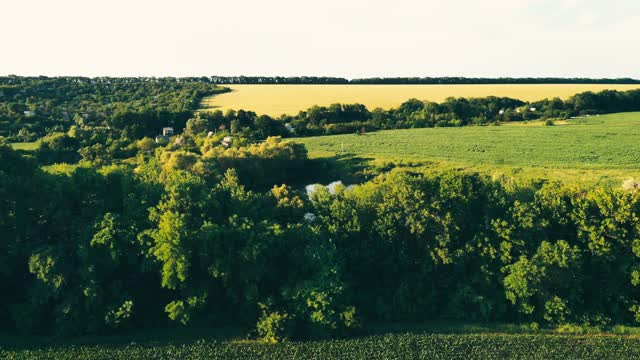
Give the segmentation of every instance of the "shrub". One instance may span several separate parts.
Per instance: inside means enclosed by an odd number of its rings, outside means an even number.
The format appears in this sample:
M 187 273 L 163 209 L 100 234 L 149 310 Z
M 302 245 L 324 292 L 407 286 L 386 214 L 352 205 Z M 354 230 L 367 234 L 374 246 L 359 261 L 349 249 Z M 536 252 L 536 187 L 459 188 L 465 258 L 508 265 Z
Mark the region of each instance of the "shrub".
M 270 343 L 278 343 L 286 340 L 290 337 L 291 327 L 291 318 L 287 313 L 275 312 L 267 312 L 263 305 L 263 314 L 257 323 L 256 327 L 258 334 L 263 341 Z

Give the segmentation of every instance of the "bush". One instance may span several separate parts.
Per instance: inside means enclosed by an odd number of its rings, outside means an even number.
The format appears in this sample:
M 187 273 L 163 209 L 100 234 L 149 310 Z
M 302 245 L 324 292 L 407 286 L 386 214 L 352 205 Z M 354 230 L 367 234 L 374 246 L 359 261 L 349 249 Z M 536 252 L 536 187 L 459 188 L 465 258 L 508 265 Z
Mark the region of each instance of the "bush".
M 588 334 L 597 334 L 603 332 L 599 327 L 591 326 L 587 324 L 582 325 L 570 324 L 564 324 L 559 326 L 555 330 L 555 332 L 563 334 L 581 335 Z
M 287 340 L 290 336 L 292 323 L 291 318 L 287 313 L 275 312 L 267 312 L 267 310 L 263 308 L 263 314 L 257 323 L 256 327 L 259 337 L 264 341 L 270 343 L 278 343 Z

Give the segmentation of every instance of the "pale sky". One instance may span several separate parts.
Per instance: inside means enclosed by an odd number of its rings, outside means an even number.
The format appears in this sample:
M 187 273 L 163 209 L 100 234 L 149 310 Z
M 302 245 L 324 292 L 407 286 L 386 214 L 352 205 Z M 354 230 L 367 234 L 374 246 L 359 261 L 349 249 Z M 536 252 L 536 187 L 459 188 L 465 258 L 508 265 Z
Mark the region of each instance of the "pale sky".
M 137 76 L 266 75 L 296 76 L 300 75 L 337 76 L 349 78 L 403 76 L 533 77 L 542 76 L 573 77 L 640 77 L 640 0 L 356 0 L 226 0 L 222 1 L 186 0 L 176 1 L 150 0 L 0 0 L 0 74 L 34 75 Z

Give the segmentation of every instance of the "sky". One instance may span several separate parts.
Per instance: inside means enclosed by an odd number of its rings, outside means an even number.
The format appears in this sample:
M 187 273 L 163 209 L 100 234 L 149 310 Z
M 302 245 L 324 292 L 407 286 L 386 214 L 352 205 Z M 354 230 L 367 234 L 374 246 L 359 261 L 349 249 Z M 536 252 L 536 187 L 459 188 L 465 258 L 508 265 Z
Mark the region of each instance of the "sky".
M 640 1 L 636 0 L 319 0 L 183 0 L 177 1 L 153 0 L 0 0 L 0 75 L 158 76 L 254 75 L 275 76 L 336 76 L 350 78 L 408 76 L 531 77 L 640 77 Z

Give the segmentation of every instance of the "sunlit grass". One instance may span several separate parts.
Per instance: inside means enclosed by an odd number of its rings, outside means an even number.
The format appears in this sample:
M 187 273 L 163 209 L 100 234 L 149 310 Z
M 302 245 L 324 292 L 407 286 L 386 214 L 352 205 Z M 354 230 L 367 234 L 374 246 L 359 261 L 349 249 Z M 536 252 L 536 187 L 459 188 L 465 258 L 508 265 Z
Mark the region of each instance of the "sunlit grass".
M 20 143 L 12 143 L 11 146 L 16 150 L 20 150 L 31 151 L 36 150 L 38 146 L 38 142 L 22 142 Z
M 640 113 L 623 113 L 596 117 L 573 119 L 566 122 L 558 122 L 558 126 L 540 126 L 540 122 L 533 122 L 494 126 L 451 128 L 434 128 L 380 131 L 362 135 L 349 134 L 295 139 L 306 145 L 312 157 L 330 157 L 342 154 L 343 147 L 346 154 L 367 159 L 371 165 L 383 168 L 410 167 L 428 170 L 458 169 L 501 176 L 572 180 L 585 182 L 618 181 L 627 177 L 640 175 L 640 149 L 637 145 L 640 140 Z

